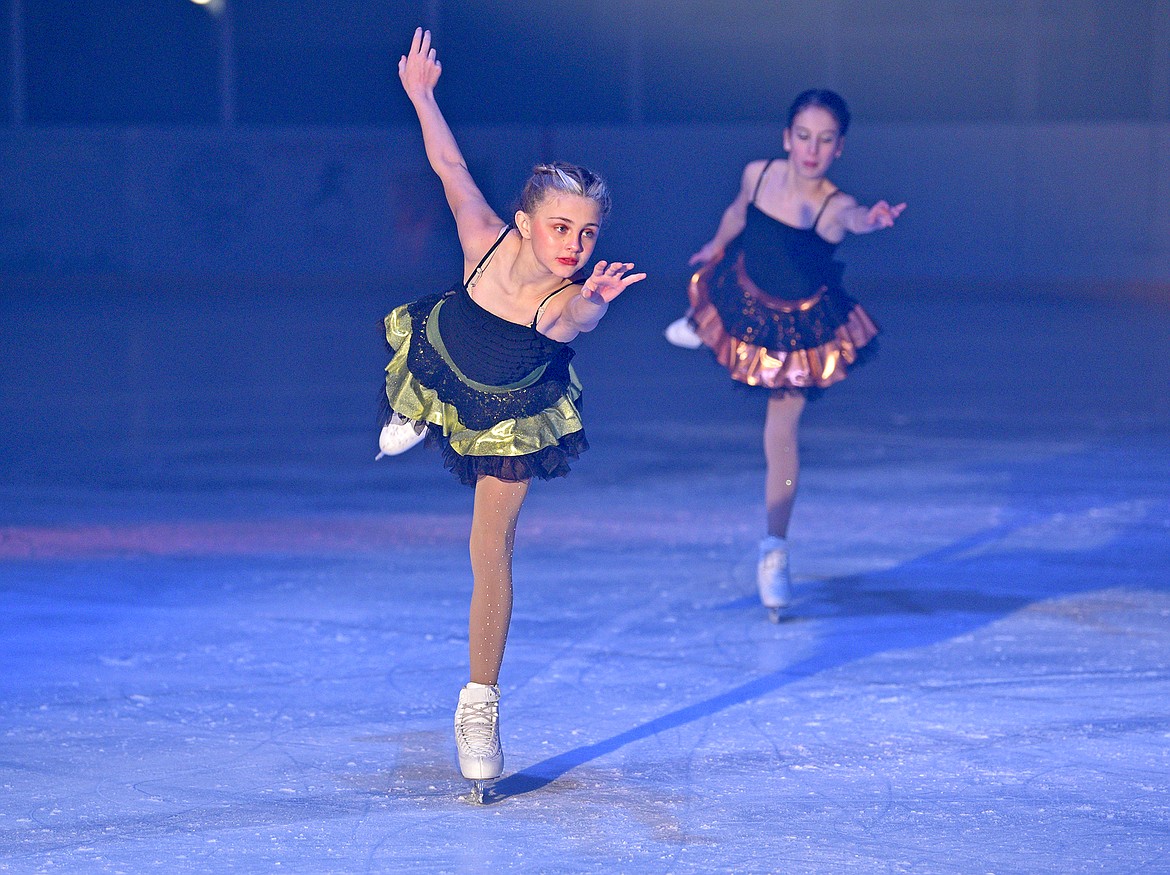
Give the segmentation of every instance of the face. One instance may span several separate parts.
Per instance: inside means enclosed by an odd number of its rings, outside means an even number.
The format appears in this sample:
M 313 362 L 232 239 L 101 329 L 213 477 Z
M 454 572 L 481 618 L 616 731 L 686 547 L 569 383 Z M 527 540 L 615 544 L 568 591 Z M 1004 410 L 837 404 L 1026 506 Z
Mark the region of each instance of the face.
M 836 158 L 840 156 L 845 140 L 840 134 L 839 126 L 833 114 L 821 107 L 809 106 L 799 112 L 794 118 L 791 126 L 784 131 L 784 147 L 789 153 L 789 159 L 800 175 L 810 178 L 822 177 Z
M 595 246 L 600 222 L 600 208 L 595 201 L 578 195 L 565 194 L 546 197 L 531 215 L 520 210 L 516 215 L 516 222 L 522 236 L 530 241 L 537 260 L 553 274 L 568 279 L 587 262 Z

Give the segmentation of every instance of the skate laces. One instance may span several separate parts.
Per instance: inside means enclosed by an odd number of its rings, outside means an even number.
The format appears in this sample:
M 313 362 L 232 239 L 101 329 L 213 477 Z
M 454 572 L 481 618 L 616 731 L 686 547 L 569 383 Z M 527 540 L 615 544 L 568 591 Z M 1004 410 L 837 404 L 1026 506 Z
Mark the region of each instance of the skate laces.
M 498 718 L 498 702 L 487 701 L 485 702 L 472 702 L 460 704 L 457 737 L 461 744 L 474 751 L 481 750 L 492 754 L 498 747 L 498 736 L 496 730 Z

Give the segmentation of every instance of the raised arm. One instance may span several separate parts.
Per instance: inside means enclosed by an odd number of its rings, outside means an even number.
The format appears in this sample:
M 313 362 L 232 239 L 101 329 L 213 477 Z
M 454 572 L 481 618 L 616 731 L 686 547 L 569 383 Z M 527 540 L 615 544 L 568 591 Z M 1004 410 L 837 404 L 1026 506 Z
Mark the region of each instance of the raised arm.
M 714 237 L 689 259 L 689 265 L 706 264 L 721 254 L 728 243 L 745 228 L 747 207 L 752 198 L 752 193 L 766 163 L 762 161 L 753 161 L 746 166 L 741 177 L 741 187 L 736 197 L 724 212 Z
M 489 206 L 473 179 L 455 139 L 437 103 L 433 90 L 441 74 L 441 65 L 431 44 L 431 33 L 420 28 L 415 31 L 409 52 L 400 58 L 398 69 L 401 82 L 418 116 L 426 152 L 430 164 L 440 179 L 456 224 L 461 245 L 468 260 L 475 260 L 493 244 L 504 223 Z

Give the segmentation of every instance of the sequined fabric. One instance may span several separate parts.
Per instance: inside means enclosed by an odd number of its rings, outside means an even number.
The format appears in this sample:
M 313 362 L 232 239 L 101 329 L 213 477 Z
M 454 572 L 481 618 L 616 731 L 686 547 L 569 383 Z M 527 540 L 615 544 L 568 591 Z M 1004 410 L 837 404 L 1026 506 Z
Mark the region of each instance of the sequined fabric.
M 743 251 L 729 248 L 729 258 L 713 260 L 694 274 L 688 288 L 695 331 L 733 379 L 746 385 L 777 389 L 824 388 L 846 378 L 848 367 L 858 360 L 858 351 L 875 337 L 879 330 L 862 307 L 839 288 L 824 283 L 805 297 L 788 299 L 773 296 L 759 287 L 746 272 Z
M 579 412 L 581 386 L 569 362 L 573 351 L 563 345 L 550 360 L 509 386 L 489 386 L 470 379 L 456 366 L 438 333 L 437 318 L 446 293 L 427 297 L 395 309 L 385 318 L 386 340 L 394 354 L 386 369 L 386 397 L 390 408 L 406 418 L 427 424 L 429 444 L 441 446 L 445 465 L 465 483 L 473 486 L 480 476 L 487 474 L 506 480 L 547 479 L 568 474 L 569 463 L 588 447 Z

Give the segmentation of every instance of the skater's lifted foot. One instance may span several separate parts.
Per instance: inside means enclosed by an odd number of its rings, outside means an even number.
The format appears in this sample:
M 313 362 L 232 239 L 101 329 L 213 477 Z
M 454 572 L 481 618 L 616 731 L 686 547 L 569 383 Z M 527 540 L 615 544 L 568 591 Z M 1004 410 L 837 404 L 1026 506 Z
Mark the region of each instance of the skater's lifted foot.
M 382 428 L 379 437 L 379 452 L 375 459 L 402 454 L 422 441 L 426 435 L 425 426 L 420 422 L 414 422 L 394 412 L 387 423 Z
M 665 330 L 664 335 L 670 344 L 687 349 L 698 349 L 704 344 L 692 325 L 689 313 L 672 322 Z

